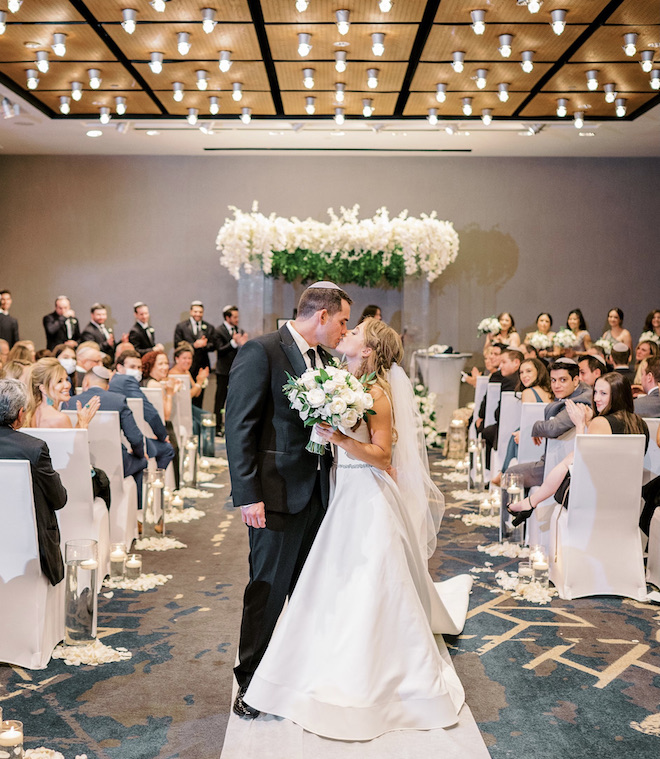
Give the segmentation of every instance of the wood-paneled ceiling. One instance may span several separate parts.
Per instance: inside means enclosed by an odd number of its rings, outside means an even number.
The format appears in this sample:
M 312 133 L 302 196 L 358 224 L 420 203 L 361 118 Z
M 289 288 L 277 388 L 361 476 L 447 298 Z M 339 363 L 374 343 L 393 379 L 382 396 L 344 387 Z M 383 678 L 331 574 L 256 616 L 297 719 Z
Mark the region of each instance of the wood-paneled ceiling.
M 342 107 L 346 118 L 363 119 L 364 99 L 371 99 L 377 119 L 423 119 L 435 108 L 439 119 L 464 120 L 481 119 L 483 109 L 490 109 L 493 119 L 558 121 L 557 100 L 565 99 L 568 121 L 576 111 L 593 120 L 617 120 L 616 106 L 625 106 L 624 120 L 633 120 L 660 102 L 660 93 L 651 83 L 660 84 L 660 0 L 544 0 L 536 13 L 529 12 L 535 0 L 394 0 L 389 11 L 384 0 L 309 0 L 307 9 L 304 0 L 165 0 L 159 12 L 157 0 L 24 0 L 16 12 L 11 10 L 17 1 L 0 0 L 0 82 L 52 118 L 83 119 L 98 117 L 102 108 L 109 108 L 115 119 L 182 119 L 194 108 L 200 117 L 235 118 L 246 107 L 253 118 L 330 119 Z M 37 57 L 48 57 L 48 72 L 39 71 L 36 88 L 28 89 L 28 71 L 37 69 Z M 551 25 L 553 11 L 565 11 L 565 28 L 557 35 Z M 341 35 L 336 22 L 336 11 L 349 11 L 349 30 Z M 132 34 L 122 26 L 125 8 L 135 11 L 136 26 Z M 66 52 L 60 57 L 52 49 L 54 34 L 65 35 Z M 484 11 L 485 30 L 476 35 L 471 11 Z M 299 34 L 310 35 L 311 51 L 303 58 L 298 51 Z M 378 56 L 372 49 L 372 34 L 384 34 L 384 52 Z M 501 35 L 512 35 L 510 58 L 500 55 Z M 206 33 L 202 23 L 202 9 L 211 9 L 215 23 Z M 227 72 L 219 69 L 220 51 L 229 51 L 232 64 Z M 162 71 L 154 73 L 149 65 L 152 53 L 161 53 Z M 635 53 L 631 56 L 624 51 L 624 35 L 634 35 Z M 463 53 L 464 71 L 456 72 L 451 64 L 454 53 Z M 100 70 L 101 86 L 91 89 L 88 70 Z M 521 66 L 524 51 L 531 52 L 533 69 L 526 73 Z M 336 53 L 346 54 L 346 70 L 340 73 L 335 66 Z M 179 34 L 188 34 L 189 53 L 178 50 Z M 305 88 L 303 69 L 312 69 L 314 86 Z M 377 86 L 367 86 L 368 70 L 376 70 Z M 81 83 L 82 98 L 72 99 L 73 82 Z M 207 90 L 196 87 L 200 72 L 206 72 Z M 116 115 L 117 97 L 125 99 L 125 114 Z M 606 101 L 604 85 L 616 92 L 615 102 Z M 485 87 L 476 81 L 479 69 L 486 70 Z M 237 83 L 243 92 L 240 102 L 231 97 Z M 597 80 L 596 90 L 587 88 L 587 73 Z M 182 100 L 173 99 L 174 82 L 183 92 Z M 510 97 L 505 102 L 497 95 L 505 84 Z M 472 115 L 464 114 L 465 98 L 471 98 Z M 447 92 L 441 103 L 436 96 L 438 84 Z M 337 100 L 337 88 L 345 91 L 344 101 Z M 305 110 L 313 103 L 314 113 Z

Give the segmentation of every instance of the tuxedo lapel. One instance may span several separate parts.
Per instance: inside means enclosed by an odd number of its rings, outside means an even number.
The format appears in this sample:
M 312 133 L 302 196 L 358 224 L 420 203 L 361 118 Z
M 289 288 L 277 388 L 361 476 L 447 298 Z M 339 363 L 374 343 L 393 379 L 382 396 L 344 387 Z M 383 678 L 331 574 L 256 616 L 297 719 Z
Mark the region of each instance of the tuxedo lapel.
M 281 346 L 289 361 L 294 372 L 295 376 L 301 376 L 307 369 L 307 365 L 294 340 L 287 326 L 285 325 L 279 330 L 281 341 Z

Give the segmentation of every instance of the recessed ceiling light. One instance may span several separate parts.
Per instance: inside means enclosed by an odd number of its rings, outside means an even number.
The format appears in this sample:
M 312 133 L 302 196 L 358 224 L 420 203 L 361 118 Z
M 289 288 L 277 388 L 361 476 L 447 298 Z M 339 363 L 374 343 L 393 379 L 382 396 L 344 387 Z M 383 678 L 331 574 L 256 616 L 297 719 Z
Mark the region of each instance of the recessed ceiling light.
M 158 130 L 147 130 L 146 133 L 146 135 L 151 136 L 156 136 L 160 134 Z
M 103 132 L 100 130 L 90 130 L 86 132 L 86 136 L 93 138 L 102 136 Z

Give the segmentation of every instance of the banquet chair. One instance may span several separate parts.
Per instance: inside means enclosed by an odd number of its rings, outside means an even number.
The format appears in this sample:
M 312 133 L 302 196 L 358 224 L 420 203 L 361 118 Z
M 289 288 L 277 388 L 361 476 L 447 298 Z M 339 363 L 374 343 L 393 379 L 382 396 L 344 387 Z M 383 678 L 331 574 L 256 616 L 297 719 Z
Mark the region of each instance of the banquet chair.
M 650 524 L 647 550 L 648 554 L 647 567 L 647 580 L 660 588 L 660 510 L 656 510 Z M 643 485 L 660 475 L 660 449 L 657 444 L 657 436 L 660 419 L 656 418 L 645 418 L 649 431 L 650 436 L 648 448 L 644 460 L 644 472 Z
M 515 430 L 519 428 L 521 417 L 521 402 L 514 392 L 504 392 L 501 396 L 500 416 L 498 432 L 497 450 L 493 450 L 494 462 L 493 467 L 494 471 L 500 471 L 505 458 L 509 441 Z
M 45 669 L 50 659 L 53 649 L 64 637 L 64 581 L 53 587 L 41 570 L 35 511 L 29 460 L 0 460 L 0 513 L 2 517 L 2 529 L 0 533 L 0 606 L 3 622 L 0 638 L 0 661 L 29 669 Z
M 544 414 L 547 403 L 522 403 L 521 408 L 520 429 L 518 457 L 518 463 L 525 463 L 539 461 L 544 452 L 544 445 L 538 446 L 534 443 L 531 433 L 533 426 L 535 422 L 544 420 Z
M 110 480 L 111 496 L 111 506 L 109 514 L 110 526 L 110 539 L 112 543 L 123 543 L 127 548 L 131 546 L 133 539 L 137 538 L 137 488 L 134 476 L 124 477 L 120 421 L 118 411 L 98 411 L 88 426 L 91 463 L 103 470 Z M 64 411 L 68 416 L 75 416 L 76 412 Z
M 640 498 L 645 440 L 643 435 L 591 435 L 576 436 L 575 453 L 567 510 L 556 504 L 551 532 L 550 577 L 562 599 L 567 599 L 595 595 L 619 595 L 643 601 L 647 598 L 642 549 L 638 524 L 640 515 Z
M 487 388 L 486 395 L 486 405 L 484 423 L 484 427 L 492 425 L 496 423 L 496 419 L 495 414 L 500 402 L 501 394 L 501 384 L 497 383 L 490 383 Z
M 191 388 L 190 377 L 186 375 L 177 376 L 176 378 L 182 380 L 182 386 L 174 395 L 173 399 L 172 422 L 174 428 L 181 441 L 185 438 L 193 435 L 193 426 L 192 405 L 190 393 Z
M 57 512 L 63 555 L 66 541 L 78 539 L 92 539 L 98 541 L 98 554 L 99 568 L 97 586 L 100 591 L 104 577 L 110 571 L 110 535 L 108 510 L 103 500 L 93 497 L 88 430 L 82 429 L 22 428 L 23 432 L 46 442 L 49 449 L 53 467 L 59 474 L 68 496 L 66 506 Z
M 644 458 L 644 478 L 643 485 L 656 477 L 660 476 L 660 448 L 658 447 L 657 440 L 658 429 L 660 425 L 660 418 L 645 418 L 644 420 L 648 426 L 650 438 L 648 448 Z
M 475 389 L 474 409 L 472 421 L 470 425 L 468 436 L 470 440 L 476 440 L 477 436 L 475 422 L 483 399 L 486 394 L 486 391 L 489 383 L 488 380 L 488 376 L 481 376 L 477 377 Z
M 163 389 L 160 387 L 143 387 L 142 391 L 147 399 L 152 403 L 158 413 L 164 425 L 166 421 L 165 419 Z M 171 490 L 175 490 L 175 480 L 173 462 L 170 462 L 165 472 L 165 486 Z M 150 458 L 149 465 L 150 469 L 155 467 L 155 461 Z

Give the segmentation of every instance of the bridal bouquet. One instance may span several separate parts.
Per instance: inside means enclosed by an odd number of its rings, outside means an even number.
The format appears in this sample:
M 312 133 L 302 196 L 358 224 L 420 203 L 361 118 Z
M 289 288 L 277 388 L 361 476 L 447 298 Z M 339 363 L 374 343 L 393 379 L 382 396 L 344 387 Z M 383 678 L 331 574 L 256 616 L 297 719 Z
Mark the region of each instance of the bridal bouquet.
M 567 348 L 572 348 L 576 346 L 578 342 L 577 337 L 570 328 L 562 327 L 555 335 L 553 341 L 555 346 L 566 349 Z
M 483 319 L 477 326 L 478 332 L 483 335 L 492 334 L 496 334 L 500 332 L 501 326 L 499 321 L 496 316 L 492 316 Z
M 547 349 L 551 347 L 553 343 L 553 341 L 551 337 L 538 331 L 536 331 L 531 334 L 527 340 L 528 343 L 534 347 L 537 351 Z
M 366 389 L 375 382 L 375 373 L 358 378 L 335 364 L 330 364 L 325 367 L 309 369 L 299 377 L 293 377 L 287 373 L 288 380 L 282 390 L 289 400 L 291 408 L 297 411 L 306 426 L 312 426 L 318 422 L 325 422 L 335 428 L 341 425 L 346 428 L 352 428 L 363 416 L 374 414 L 372 397 Z M 305 449 L 311 452 L 321 454 L 325 449 L 325 441 L 312 430 L 311 438 Z

